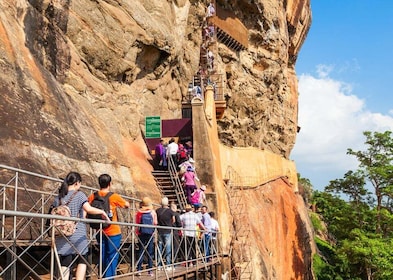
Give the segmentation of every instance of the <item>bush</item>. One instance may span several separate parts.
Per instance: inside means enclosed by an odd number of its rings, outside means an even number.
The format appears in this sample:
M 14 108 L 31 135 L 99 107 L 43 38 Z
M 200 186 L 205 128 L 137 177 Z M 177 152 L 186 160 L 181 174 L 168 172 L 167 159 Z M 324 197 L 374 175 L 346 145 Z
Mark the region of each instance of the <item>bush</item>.
M 310 217 L 312 224 L 313 227 L 316 232 L 321 231 L 323 231 L 323 226 L 321 220 L 319 218 L 318 214 L 312 212 L 311 214 L 310 212 Z

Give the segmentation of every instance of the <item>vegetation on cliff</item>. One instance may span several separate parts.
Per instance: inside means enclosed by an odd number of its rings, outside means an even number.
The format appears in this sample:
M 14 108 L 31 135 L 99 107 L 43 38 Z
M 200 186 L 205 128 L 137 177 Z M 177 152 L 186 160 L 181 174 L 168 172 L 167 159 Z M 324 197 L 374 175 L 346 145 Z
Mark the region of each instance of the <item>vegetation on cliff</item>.
M 343 178 L 332 180 L 323 192 L 314 191 L 311 200 L 318 214 L 312 213 L 311 219 L 317 235 L 316 241 L 320 254 L 314 257 L 314 272 L 317 279 L 393 279 L 393 273 L 393 205 L 392 201 L 393 195 L 393 139 L 390 131 L 382 132 L 363 132 L 366 138 L 364 151 L 356 151 L 352 149 L 348 149 L 347 153 L 356 157 L 359 163 L 357 170 L 347 172 Z M 315 217 L 320 216 L 320 221 Z

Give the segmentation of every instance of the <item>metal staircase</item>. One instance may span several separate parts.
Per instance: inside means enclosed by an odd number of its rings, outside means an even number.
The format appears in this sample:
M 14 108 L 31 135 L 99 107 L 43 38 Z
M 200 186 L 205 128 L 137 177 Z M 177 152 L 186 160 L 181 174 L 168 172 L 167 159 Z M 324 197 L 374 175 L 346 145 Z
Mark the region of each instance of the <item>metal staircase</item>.
M 250 222 L 247 213 L 247 208 L 243 194 L 242 180 L 238 173 L 233 168 L 229 167 L 226 173 L 226 178 L 225 183 L 231 212 L 233 219 L 233 229 L 230 254 L 234 264 L 232 269 L 232 273 L 235 277 L 235 279 L 242 280 L 248 280 L 252 278 L 251 246 L 250 233 Z
M 192 118 L 191 107 L 191 100 L 195 97 L 199 97 L 204 100 L 206 86 L 211 86 L 213 87 L 216 110 L 216 118 L 221 119 L 226 108 L 226 102 L 224 94 L 224 79 L 223 81 L 224 74 L 218 72 L 218 65 L 217 60 L 218 54 L 217 27 L 211 20 L 216 17 L 215 13 L 207 13 L 202 24 L 202 43 L 200 47 L 200 58 L 198 71 L 194 76 L 192 82 L 189 83 L 187 96 L 183 97 L 182 103 L 183 117 Z M 215 0 L 209 1 L 215 8 L 216 6 Z
M 152 173 L 155 179 L 157 186 L 161 192 L 162 195 L 168 197 L 169 201 L 177 204 L 180 209 L 185 209 L 186 204 L 187 204 L 182 183 L 179 177 L 179 175 L 175 165 L 171 157 L 168 157 L 168 170 L 154 170 Z

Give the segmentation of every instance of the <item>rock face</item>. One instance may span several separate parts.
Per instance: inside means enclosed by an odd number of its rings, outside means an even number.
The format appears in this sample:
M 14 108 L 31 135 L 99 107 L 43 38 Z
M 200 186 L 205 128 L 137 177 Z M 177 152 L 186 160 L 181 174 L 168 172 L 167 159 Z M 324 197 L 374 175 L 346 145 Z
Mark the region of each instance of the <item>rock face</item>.
M 104 172 L 112 174 L 115 189 L 133 196 L 150 195 L 158 202 L 159 194 L 151 174 L 150 157 L 143 139 L 145 116 L 160 115 L 162 119 L 181 118 L 181 100 L 187 93 L 187 86 L 198 69 L 202 22 L 205 16 L 206 1 L 186 0 L 105 0 L 101 1 L 79 0 L 1 0 L 0 5 L 0 124 L 0 163 L 58 177 L 77 168 L 87 185 L 96 185 L 96 175 Z M 217 0 L 216 5 L 233 12 L 249 31 L 249 45 L 247 50 L 236 52 L 219 43 L 216 59 L 218 71 L 224 74 L 227 108 L 222 119 L 218 121 L 218 133 L 221 142 L 230 146 L 245 147 L 249 146 L 267 150 L 288 159 L 295 142 L 297 130 L 297 80 L 294 68 L 297 56 L 311 23 L 310 0 L 258 0 L 254 1 L 240 0 L 231 1 Z M 303 217 L 292 224 L 285 241 L 299 244 L 291 267 L 286 267 L 276 252 L 286 250 L 285 256 L 295 253 L 290 247 L 281 248 L 282 242 L 271 243 L 270 237 L 281 236 L 273 229 L 269 232 L 256 230 L 254 236 L 264 235 L 259 240 L 253 268 L 255 272 L 252 279 L 312 279 L 310 271 L 311 260 L 308 234 L 302 235 L 308 227 L 305 215 L 298 215 L 305 209 L 288 187 L 285 204 L 294 211 L 293 217 Z M 281 206 L 268 208 L 277 217 L 287 215 Z M 271 196 L 281 200 L 280 195 L 272 191 Z M 269 222 L 286 222 L 281 219 L 273 219 Z M 259 215 L 256 207 L 250 215 Z M 280 190 L 285 184 L 277 183 Z

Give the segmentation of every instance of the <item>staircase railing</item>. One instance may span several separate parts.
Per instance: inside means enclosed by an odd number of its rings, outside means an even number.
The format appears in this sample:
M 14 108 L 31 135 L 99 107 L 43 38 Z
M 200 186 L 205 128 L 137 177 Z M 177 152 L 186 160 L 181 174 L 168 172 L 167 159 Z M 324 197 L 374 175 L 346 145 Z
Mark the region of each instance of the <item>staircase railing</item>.
M 183 185 L 179 177 L 177 167 L 174 162 L 171 156 L 168 156 L 168 169 L 170 176 L 175 192 L 180 209 L 185 209 L 185 207 L 187 203 L 186 197 L 184 191 Z
M 53 225 L 45 226 L 46 220 L 54 217 L 47 214 L 49 207 L 57 193 L 58 186 L 63 181 L 59 179 L 0 164 L 0 258 L 1 262 L 0 273 L 0 279 L 55 279 L 59 259 L 54 240 L 54 234 L 57 229 Z M 154 279 L 175 279 L 180 278 L 189 279 L 188 275 L 194 274 L 193 279 L 203 271 L 207 275 L 211 275 L 211 279 L 217 279 L 218 266 L 221 261 L 220 233 L 218 234 L 216 242 L 211 244 L 216 247 L 211 248 L 211 261 L 206 263 L 203 250 L 204 244 L 200 247 L 196 241 L 193 248 L 185 241 L 186 235 L 179 236 L 178 230 L 184 230 L 179 228 L 154 226 L 156 227 L 170 229 L 172 237 L 177 237 L 171 256 L 171 264 L 181 267 L 183 256 L 190 256 L 190 251 L 194 250 L 198 253 L 195 259 L 188 259 L 197 266 L 176 270 L 159 270 L 158 261 L 162 256 L 158 246 L 154 246 L 152 254 L 139 244 L 136 232 L 138 225 L 133 222 L 134 214 L 121 219 L 122 221 L 109 223 L 120 225 L 122 232 L 121 243 L 117 252 L 119 259 L 119 264 L 117 268 L 117 273 L 122 275 L 121 278 L 134 279 L 140 279 L 137 273 L 147 273 L 147 269 L 141 271 L 137 271 L 136 265 L 139 258 L 145 253 L 154 257 L 154 264 L 152 270 L 156 276 Z M 101 248 L 94 230 L 88 230 L 88 241 L 91 253 L 85 261 L 88 273 L 86 279 L 108 279 L 103 276 L 105 272 L 99 252 Z M 72 217 L 57 217 L 61 219 L 87 223 L 102 223 L 103 221 Z M 129 197 L 122 196 L 133 203 L 130 209 L 125 209 L 126 212 L 137 211 L 140 200 Z M 82 186 L 81 191 L 89 194 L 96 189 L 86 186 Z M 71 263 L 75 263 L 76 258 L 83 257 L 77 254 L 73 258 Z M 123 213 L 118 208 L 118 214 Z M 50 238 L 48 232 L 53 232 Z M 102 234 L 102 230 L 98 230 L 99 234 Z
M 227 191 L 228 199 L 232 216 L 234 220 L 233 223 L 233 229 L 230 252 L 231 257 L 234 264 L 232 271 L 235 275 L 236 279 L 241 280 L 248 280 L 252 279 L 252 274 L 253 268 L 252 268 L 251 245 L 252 247 L 250 236 L 250 221 L 247 213 L 246 202 L 243 193 L 243 181 L 241 176 L 230 166 L 229 166 L 226 172 L 226 180 L 224 181 Z

